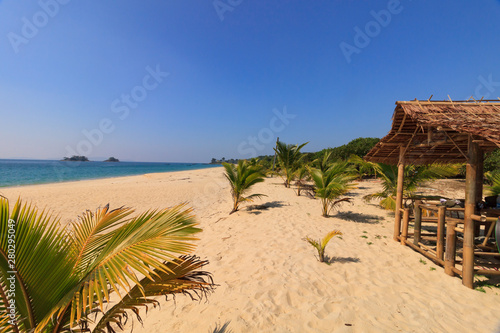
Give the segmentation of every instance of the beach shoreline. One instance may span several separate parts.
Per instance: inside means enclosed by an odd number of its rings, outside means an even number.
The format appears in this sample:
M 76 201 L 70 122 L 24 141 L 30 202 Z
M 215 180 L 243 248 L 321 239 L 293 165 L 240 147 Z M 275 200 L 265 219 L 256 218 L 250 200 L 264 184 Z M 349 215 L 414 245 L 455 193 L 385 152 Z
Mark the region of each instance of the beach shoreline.
M 494 290 L 483 293 L 463 287 L 459 278 L 446 275 L 441 268 L 414 251 L 392 240 L 393 214 L 379 208 L 376 203 L 366 203 L 361 199 L 364 195 L 380 189 L 380 180 L 361 181 L 350 194 L 354 203 L 344 205 L 329 218 L 322 218 L 319 201 L 295 194 L 293 190 L 284 187 L 281 178 L 269 178 L 252 188 L 252 193 L 262 193 L 268 196 L 244 206 L 239 211 L 229 216 L 231 205 L 230 189 L 224 177 L 222 168 L 203 169 L 149 174 L 92 180 L 1 188 L 0 194 L 8 197 L 12 206 L 18 196 L 42 209 L 46 207 L 59 216 L 63 225 L 70 223 L 87 209 L 92 210 L 109 203 L 111 209 L 123 206 L 135 208 L 137 215 L 149 209 L 168 207 L 184 203 L 192 207 L 202 230 L 195 254 L 211 263 L 203 269 L 212 273 L 217 287 L 205 302 L 192 302 L 188 296 L 177 296 L 175 302 L 159 298 L 161 308 L 150 308 L 147 314 L 141 308 L 142 327 L 134 317 L 134 332 L 212 332 L 216 325 L 228 324 L 228 329 L 238 332 L 493 332 L 498 326 L 497 310 L 500 306 L 500 298 Z M 317 262 L 315 250 L 302 239 L 307 236 L 317 239 L 335 228 L 345 235 L 332 239 L 325 252 L 332 259 L 330 265 Z
M 125 161 L 121 162 L 111 163 L 103 161 L 76 162 L 68 161 L 46 160 L 0 159 L 0 170 L 5 167 L 6 169 L 0 175 L 0 189 L 14 187 L 51 184 L 56 183 L 64 183 L 91 180 L 97 180 L 133 176 L 139 176 L 150 173 L 164 173 L 197 170 L 215 168 L 221 166 L 216 164 L 206 163 L 157 162 L 129 162 Z M 60 172 L 65 169 L 78 171 L 73 174 L 65 174 Z M 38 174 L 43 174 L 45 179 L 32 179 L 32 175 Z M 22 163 L 15 172 L 12 172 L 12 164 Z M 154 170 L 161 166 L 163 168 L 168 167 L 183 168 L 179 170 L 175 169 Z M 114 164 L 114 168 L 102 168 L 102 165 L 111 165 Z M 25 168 L 26 165 L 31 166 L 36 165 L 38 168 Z M 138 168 L 146 168 L 150 170 L 138 170 Z M 95 166 L 90 169 L 85 167 L 92 165 Z M 9 180 L 14 183 L 9 185 Z M 6 181 L 8 185 L 4 185 Z M 95 167 L 97 165 L 101 167 Z

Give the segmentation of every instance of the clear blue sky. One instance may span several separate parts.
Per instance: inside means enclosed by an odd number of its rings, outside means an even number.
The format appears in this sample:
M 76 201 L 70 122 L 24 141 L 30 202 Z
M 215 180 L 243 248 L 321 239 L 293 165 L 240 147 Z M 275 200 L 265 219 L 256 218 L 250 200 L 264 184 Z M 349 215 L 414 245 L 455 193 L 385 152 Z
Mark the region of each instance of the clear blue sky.
M 310 142 L 305 151 L 313 151 L 344 144 L 357 137 L 383 137 L 389 129 L 395 100 L 426 99 L 432 94 L 439 99 L 464 99 L 470 96 L 496 98 L 500 95 L 500 0 L 473 1 L 467 0 L 383 1 L 216 0 L 188 1 L 101 1 L 50 0 L 34 1 L 0 0 L 0 158 L 58 159 L 80 151 L 92 159 L 114 156 L 123 160 L 143 161 L 206 162 L 212 157 L 245 158 L 253 154 L 271 154 L 275 136 L 288 143 Z M 278 119 L 275 112 L 284 110 L 295 118 Z

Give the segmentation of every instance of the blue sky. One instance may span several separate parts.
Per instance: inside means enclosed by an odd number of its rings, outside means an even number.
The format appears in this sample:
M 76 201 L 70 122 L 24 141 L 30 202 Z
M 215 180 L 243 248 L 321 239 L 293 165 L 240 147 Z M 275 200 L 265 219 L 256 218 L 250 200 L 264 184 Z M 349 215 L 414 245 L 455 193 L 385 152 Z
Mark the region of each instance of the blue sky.
M 387 1 L 210 0 L 198 1 L 98 1 L 52 0 L 28 1 L 2 0 L 0 4 L 0 158 L 58 159 L 76 152 L 97 159 L 111 156 L 134 161 L 207 162 L 211 157 L 246 158 L 254 154 L 271 154 L 275 136 L 288 143 L 310 142 L 305 151 L 313 151 L 344 144 L 357 137 L 383 137 L 389 129 L 395 100 L 426 99 L 432 94 L 438 99 L 460 99 L 485 96 L 496 99 L 500 96 L 500 0 L 468 1 L 393 0 Z

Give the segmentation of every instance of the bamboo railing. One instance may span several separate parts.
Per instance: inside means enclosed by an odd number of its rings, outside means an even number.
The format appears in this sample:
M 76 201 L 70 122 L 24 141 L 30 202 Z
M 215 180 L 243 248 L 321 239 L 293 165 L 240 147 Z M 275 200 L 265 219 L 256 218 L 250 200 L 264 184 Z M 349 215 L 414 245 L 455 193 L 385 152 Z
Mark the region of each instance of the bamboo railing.
M 397 213 L 401 222 L 400 234 L 396 237 L 401 244 L 406 245 L 417 251 L 444 268 L 444 272 L 449 275 L 463 275 L 463 263 L 465 223 L 464 218 L 460 218 L 460 213 L 464 214 L 465 208 L 449 208 L 432 203 L 424 203 L 416 200 L 413 211 L 408 208 L 400 208 Z M 500 275 L 500 253 L 492 248 L 488 247 L 488 239 L 492 234 L 497 217 L 489 217 L 482 215 L 472 214 L 473 228 L 485 225 L 484 234 L 485 238 L 483 242 L 474 244 L 474 274 L 489 275 Z M 436 225 L 435 232 L 431 232 L 425 227 L 426 233 L 421 232 L 424 224 Z M 413 224 L 413 232 L 409 232 L 411 224 Z M 451 217 L 452 213 L 459 217 Z M 456 265 L 462 265 L 460 270 Z

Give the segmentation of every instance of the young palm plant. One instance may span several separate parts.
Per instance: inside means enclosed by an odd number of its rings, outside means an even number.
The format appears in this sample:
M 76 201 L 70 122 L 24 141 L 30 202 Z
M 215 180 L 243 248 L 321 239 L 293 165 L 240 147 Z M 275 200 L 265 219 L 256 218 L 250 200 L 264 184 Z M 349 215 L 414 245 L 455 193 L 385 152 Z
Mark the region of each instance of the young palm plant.
M 300 151 L 308 142 L 304 143 L 300 145 L 293 145 L 278 141 L 275 150 L 277 158 L 284 180 L 285 187 L 289 188 L 295 171 L 300 166 L 300 162 L 304 156 Z
M 309 172 L 315 185 L 316 197 L 320 198 L 322 207 L 322 217 L 328 217 L 330 210 L 342 202 L 349 202 L 349 198 L 337 199 L 341 196 L 355 187 L 351 182 L 355 177 L 352 173 L 352 169 L 347 162 L 337 162 L 332 164 L 329 168 L 322 172 L 320 169 L 310 168 Z
M 449 165 L 433 164 L 426 166 L 419 166 L 409 165 L 405 166 L 404 171 L 403 196 L 411 200 L 417 187 L 423 182 L 430 180 L 457 175 L 459 169 L 459 165 Z M 376 163 L 376 170 L 382 181 L 383 190 L 379 192 L 367 195 L 364 197 L 365 201 L 370 201 L 375 199 L 380 200 L 380 206 L 388 210 L 395 210 L 396 204 L 398 170 L 397 166 Z
M 354 169 L 357 174 L 357 179 L 361 180 L 365 177 L 373 176 L 377 177 L 377 164 L 373 162 L 368 162 L 366 161 L 361 157 L 357 155 L 351 155 L 348 160 L 348 162 L 352 164 L 354 167 Z
M 298 197 L 301 195 L 301 191 L 304 187 L 306 184 L 309 179 L 310 181 L 310 176 L 306 166 L 304 165 L 299 168 L 295 171 L 293 179 L 295 179 L 295 184 L 297 187 L 296 192 Z
M 315 248 L 317 249 L 318 253 L 318 260 L 321 262 L 325 262 L 325 249 L 330 240 L 335 236 L 339 236 L 343 235 L 341 231 L 336 230 L 334 230 L 330 232 L 321 240 L 315 240 L 308 237 L 304 239 Z
M 331 160 L 330 162 L 332 152 L 330 151 L 327 152 L 326 151 L 322 158 L 318 158 L 313 161 L 312 163 L 314 167 L 324 172 L 328 169 L 331 164 Z
M 200 232 L 191 210 L 181 205 L 168 209 L 148 211 L 132 218 L 133 209 L 125 208 L 110 210 L 108 205 L 93 212 L 88 211 L 76 222 L 66 228 L 59 226 L 59 219 L 48 213 L 18 200 L 10 212 L 8 199 L 1 197 L 0 202 L 0 310 L 0 332 L 59 332 L 73 330 L 92 332 L 112 332 L 123 329 L 129 312 L 134 312 L 140 322 L 139 309 L 157 303 L 154 296 L 191 292 L 202 297 L 214 287 L 210 273 L 198 269 L 207 263 L 187 254 L 194 250 L 195 233 Z M 110 308 L 112 293 L 116 304 Z M 9 322 L 5 321 L 5 313 L 9 313 Z
M 489 195 L 493 196 L 497 196 L 500 195 L 500 171 L 496 171 L 492 172 L 489 172 L 485 173 L 485 178 L 491 183 L 491 187 L 489 189 Z
M 231 192 L 233 199 L 233 208 L 229 215 L 237 211 L 238 211 L 240 203 L 245 202 L 251 202 L 254 198 L 258 198 L 264 196 L 263 194 L 253 194 L 248 196 L 244 196 L 253 185 L 264 181 L 264 176 L 261 172 L 261 168 L 257 166 L 249 166 L 247 162 L 240 159 L 237 166 L 232 164 L 224 163 L 225 173 L 224 175 L 229 182 L 231 187 Z

